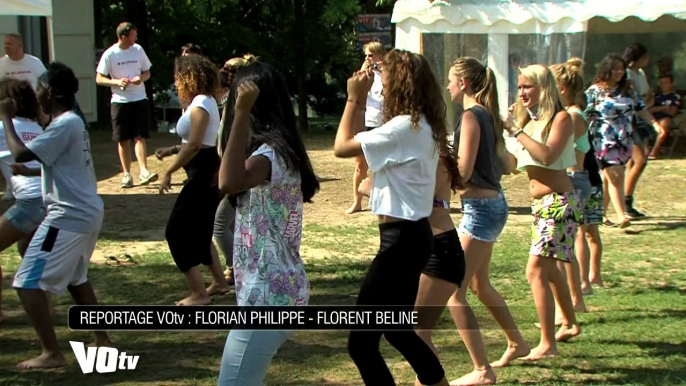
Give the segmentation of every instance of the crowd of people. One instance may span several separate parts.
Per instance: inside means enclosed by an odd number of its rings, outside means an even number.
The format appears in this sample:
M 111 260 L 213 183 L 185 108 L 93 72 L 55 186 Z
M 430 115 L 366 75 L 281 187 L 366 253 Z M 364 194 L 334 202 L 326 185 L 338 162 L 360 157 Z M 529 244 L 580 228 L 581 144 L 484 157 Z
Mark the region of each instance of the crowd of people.
M 346 214 L 362 210 L 362 196 L 368 196 L 372 214 L 379 217 L 380 246 L 361 284 L 357 305 L 418 305 L 419 323 L 415 331 L 351 331 L 347 348 L 365 384 L 396 384 L 378 348 L 382 336 L 405 357 L 417 374 L 416 385 L 467 385 L 496 383 L 495 369 L 517 360 L 534 361 L 559 355 L 557 345 L 582 333 L 575 313 L 587 311 L 583 297 L 602 285 L 600 224 L 625 228 L 642 215 L 633 206 L 633 192 L 649 154 L 655 155 L 680 104 L 669 73 L 659 75 L 661 93 L 653 98 L 642 70 L 647 64 L 647 50 L 639 44 L 630 45 L 623 55 L 609 54 L 600 64 L 591 86 L 585 89 L 581 59 L 553 65 L 532 64 L 517 69 L 517 96 L 507 120 L 500 119 L 497 82 L 492 70 L 472 57 L 457 58 L 449 69 L 448 85 L 439 85 L 434 69 L 423 55 L 400 50 L 385 51 L 380 42 L 365 45 L 365 62 L 347 82 L 347 98 L 334 143 L 334 156 L 355 159 L 354 202 Z M 252 55 L 231 59 L 218 69 L 195 44 L 185 45 L 175 61 L 174 82 L 184 111 L 176 126 L 181 144 L 154 151 L 159 159 L 176 155 L 161 176 L 146 167 L 149 107 L 144 84 L 150 78 L 151 62 L 137 41 L 137 29 L 129 22 L 117 26 L 118 42 L 105 51 L 97 67 L 97 84 L 112 88 L 112 129 L 123 169 L 122 188 L 131 188 L 131 142 L 140 168 L 139 185 L 159 181 L 159 194 L 169 192 L 173 173 L 183 168 L 187 177 L 171 211 L 164 234 L 174 261 L 187 280 L 191 295 L 177 302 L 178 306 L 211 304 L 214 295 L 227 293 L 234 284 L 238 306 L 308 305 L 311 287 L 300 252 L 303 208 L 319 190 L 319 183 L 298 130 L 290 96 L 281 74 Z M 98 304 L 86 273 L 104 218 L 103 203 L 98 193 L 86 121 L 77 104 L 78 79 L 65 64 L 51 63 L 45 71 L 36 70 L 36 81 L 0 72 L 0 154 L 10 174 L 4 174 L 16 203 L 0 217 L 0 251 L 16 243 L 23 259 L 12 283 L 41 343 L 42 355 L 18 364 L 19 369 L 60 367 L 65 364 L 50 317 L 50 295 L 68 290 L 78 305 Z M 532 202 L 532 235 L 526 271 L 539 319 L 540 343 L 532 349 L 522 336 L 502 296 L 489 281 L 493 248 L 508 220 L 508 204 L 501 185 L 502 175 L 526 173 Z M 218 385 L 262 385 L 271 360 L 292 332 L 233 330 L 228 334 L 219 371 Z M 430 334 L 446 305 L 472 360 L 475 370 L 449 383 Z M 468 288 L 487 307 L 507 337 L 507 349 L 498 360 L 491 363 L 473 311 L 467 300 Z M 464 111 L 450 139 L 443 86 Z M 457 229 L 449 213 L 453 193 L 461 199 L 462 216 Z M 14 33 L 10 38 L 9 60 L 16 61 L 22 38 Z M 106 332 L 96 332 L 96 346 L 112 345 Z M 213 282 L 206 288 L 199 266 L 208 266 Z M 654 129 L 659 134 L 651 154 L 645 149 Z M 618 216 L 616 224 L 606 218 L 609 200 Z M 225 255 L 225 272 L 217 248 Z

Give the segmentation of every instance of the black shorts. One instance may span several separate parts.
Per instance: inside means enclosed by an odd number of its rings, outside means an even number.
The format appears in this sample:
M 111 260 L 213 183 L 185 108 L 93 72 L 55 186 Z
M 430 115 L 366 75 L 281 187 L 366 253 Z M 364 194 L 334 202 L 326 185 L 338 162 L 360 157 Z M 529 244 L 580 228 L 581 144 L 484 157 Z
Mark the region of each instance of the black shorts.
M 650 125 L 640 118 L 634 116 L 633 125 L 633 129 L 632 138 L 634 145 L 641 146 L 647 145 L 648 141 L 653 141 L 656 139 L 657 135 L 654 128 Z
M 138 101 L 125 103 L 111 103 L 111 115 L 113 135 L 113 140 L 117 142 L 122 142 L 138 138 L 149 138 L 150 116 L 149 101 L 146 99 Z
M 465 256 L 464 251 L 461 245 L 456 228 L 454 230 L 443 233 L 434 236 L 434 250 L 423 271 L 424 274 L 444 280 L 455 284 L 461 286 L 464 279 L 466 267 Z

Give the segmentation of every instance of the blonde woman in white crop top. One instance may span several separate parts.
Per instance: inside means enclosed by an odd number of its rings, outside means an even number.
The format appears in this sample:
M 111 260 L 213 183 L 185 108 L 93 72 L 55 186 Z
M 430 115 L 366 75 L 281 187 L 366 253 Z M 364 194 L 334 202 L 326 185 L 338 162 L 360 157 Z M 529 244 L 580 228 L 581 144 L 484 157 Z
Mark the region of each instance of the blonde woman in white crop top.
M 581 213 L 579 200 L 565 169 L 576 163 L 574 151 L 574 132 L 571 119 L 561 104 L 554 77 L 547 67 L 540 65 L 531 65 L 520 70 L 518 80 L 518 99 L 513 107 L 514 119 L 510 141 L 517 141 L 508 145 L 508 150 L 513 153 L 518 170 L 527 172 L 530 183 L 530 192 L 533 198 L 532 213 L 534 217 L 532 228 L 532 240 L 526 272 L 533 293 L 541 327 L 541 338 L 539 346 L 531 350 L 530 354 L 522 359 L 532 361 L 558 355 L 556 341 L 564 341 L 578 335 L 581 331 L 576 321 L 571 299 L 565 276 L 557 265 L 557 261 L 570 262 L 574 255 L 574 244 Z M 555 307 L 551 285 L 560 304 L 564 322 L 559 331 L 555 334 Z

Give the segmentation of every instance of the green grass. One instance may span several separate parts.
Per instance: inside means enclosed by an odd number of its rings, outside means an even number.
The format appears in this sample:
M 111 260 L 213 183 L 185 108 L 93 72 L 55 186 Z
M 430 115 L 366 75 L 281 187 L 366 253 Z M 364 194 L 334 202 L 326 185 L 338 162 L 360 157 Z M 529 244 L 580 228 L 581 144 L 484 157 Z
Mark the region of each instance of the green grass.
M 518 363 L 497 371 L 500 384 L 573 385 L 686 385 L 686 202 L 683 198 L 685 161 L 662 161 L 649 168 L 637 195 L 643 208 L 662 217 L 637 223 L 631 235 L 615 229 L 602 228 L 604 247 L 603 274 L 606 286 L 585 299 L 592 312 L 577 315 L 583 327 L 582 335 L 559 347 L 560 358 L 529 364 Z M 0 329 L 0 385 L 215 385 L 226 332 L 121 332 L 110 334 L 120 350 L 141 357 L 136 371 L 120 371 L 107 375 L 83 375 L 68 344 L 69 340 L 88 342 L 92 339 L 90 333 L 70 331 L 66 325 L 66 313 L 71 302 L 67 294 L 56 298 L 57 314 L 55 320 L 59 340 L 67 358 L 67 366 L 58 370 L 23 372 L 14 370 L 15 363 L 39 353 L 40 348 L 15 293 L 5 284 L 2 303 L 10 318 Z M 377 226 L 325 225 L 310 221 L 303 229 L 303 252 L 312 289 L 311 304 L 352 304 L 378 242 Z M 267 378 L 267 385 L 361 385 L 359 375 L 346 350 L 347 333 L 342 331 L 317 332 L 299 331 L 282 347 L 272 363 Z M 188 294 L 185 283 L 167 250 L 135 256 L 140 265 L 133 267 L 113 267 L 92 264 L 89 276 L 102 304 L 170 304 Z M 496 246 L 491 266 L 492 281 L 505 298 L 525 338 L 533 347 L 539 338 L 533 301 L 524 275 L 529 243 L 528 217 L 513 217 Z M 471 360 L 445 313 L 434 338 L 450 380 L 471 370 Z M 498 359 L 505 347 L 504 336 L 476 299 L 470 296 L 470 301 L 475 308 L 491 360 Z M 382 340 L 381 350 L 399 384 L 412 384 L 414 372 L 399 353 Z M 15 248 L 0 253 L 0 260 L 6 276 L 18 267 Z M 232 294 L 215 299 L 215 304 L 234 304 L 236 297 Z M 507 197 L 519 207 L 529 200 L 525 197 Z M 506 184 L 525 183 L 522 179 L 511 178 Z M 102 243 L 115 243 L 104 234 Z M 329 255 L 321 256 L 318 251 L 327 251 Z

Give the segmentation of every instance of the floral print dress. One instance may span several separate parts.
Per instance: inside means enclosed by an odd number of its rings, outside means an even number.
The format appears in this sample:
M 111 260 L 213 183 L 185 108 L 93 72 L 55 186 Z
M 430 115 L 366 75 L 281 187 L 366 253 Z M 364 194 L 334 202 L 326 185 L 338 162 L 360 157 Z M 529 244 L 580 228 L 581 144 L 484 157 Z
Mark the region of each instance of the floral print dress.
M 585 112 L 590 124 L 589 130 L 592 140 L 596 156 L 602 168 L 613 166 L 623 166 L 631 159 L 633 143 L 632 138 L 633 129 L 632 122 L 637 111 L 645 110 L 646 106 L 641 98 L 632 92 L 628 95 L 622 95 L 618 87 L 609 90 L 599 85 L 595 84 L 587 89 L 586 94 L 588 105 Z
M 284 160 L 269 145 L 262 145 L 251 156 L 263 156 L 271 160 L 271 180 L 239 196 L 237 202 L 234 239 L 234 270 L 237 300 L 239 306 L 267 305 L 272 306 L 307 305 L 309 298 L 309 283 L 299 251 L 301 241 L 303 202 L 301 187 L 301 178 L 298 171 L 289 169 Z

